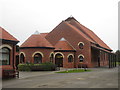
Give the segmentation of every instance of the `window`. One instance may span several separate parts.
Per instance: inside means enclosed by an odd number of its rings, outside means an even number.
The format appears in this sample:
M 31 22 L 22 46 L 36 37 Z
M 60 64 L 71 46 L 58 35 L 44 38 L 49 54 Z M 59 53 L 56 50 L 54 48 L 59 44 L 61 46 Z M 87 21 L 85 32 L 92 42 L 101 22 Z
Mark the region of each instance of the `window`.
M 68 58 L 68 62 L 73 62 L 73 56 L 71 54 Z
M 50 62 L 54 63 L 53 62 L 54 54 L 52 53 L 50 57 Z
M 85 43 L 81 42 L 78 44 L 80 49 L 83 49 L 84 44 Z
M 16 45 L 16 52 L 19 52 L 19 47 L 20 46 Z
M 42 63 L 42 55 L 38 53 L 37 52 L 34 56 L 34 64 L 38 64 Z
M 20 56 L 20 63 L 24 63 L 25 62 L 25 58 L 23 53 L 21 53 Z
M 0 49 L 0 65 L 10 65 L 10 50 L 8 48 L 4 47 L 5 48 Z
M 79 57 L 79 62 L 83 62 L 84 61 L 84 57 L 82 56 Z

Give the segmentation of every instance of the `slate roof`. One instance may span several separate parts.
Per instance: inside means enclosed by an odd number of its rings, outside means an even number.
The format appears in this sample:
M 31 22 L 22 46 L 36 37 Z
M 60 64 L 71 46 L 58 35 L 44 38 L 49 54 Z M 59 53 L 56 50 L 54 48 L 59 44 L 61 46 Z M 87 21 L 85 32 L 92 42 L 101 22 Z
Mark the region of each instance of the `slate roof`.
M 13 36 L 4 29 L 1 27 L 0 28 L 0 39 L 8 40 L 13 41 L 17 41 L 18 43 L 18 40 Z

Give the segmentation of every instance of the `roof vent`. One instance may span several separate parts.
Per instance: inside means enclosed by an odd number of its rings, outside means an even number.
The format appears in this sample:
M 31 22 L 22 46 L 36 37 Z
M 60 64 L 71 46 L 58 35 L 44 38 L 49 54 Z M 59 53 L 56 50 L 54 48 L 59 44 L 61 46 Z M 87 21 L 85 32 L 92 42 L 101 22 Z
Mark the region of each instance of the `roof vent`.
M 35 31 L 34 35 L 36 35 L 41 34 L 37 31 Z
M 71 14 L 69 18 L 73 18 L 73 16 Z
M 65 38 L 61 38 L 60 41 L 66 41 Z
M 72 15 L 65 20 L 66 21 L 71 21 L 72 19 L 76 20 Z

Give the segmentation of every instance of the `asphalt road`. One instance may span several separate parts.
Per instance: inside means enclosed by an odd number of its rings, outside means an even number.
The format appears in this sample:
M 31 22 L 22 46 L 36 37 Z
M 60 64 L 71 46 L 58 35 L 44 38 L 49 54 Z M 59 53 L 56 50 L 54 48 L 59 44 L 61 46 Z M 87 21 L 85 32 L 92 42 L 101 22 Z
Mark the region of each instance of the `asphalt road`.
M 23 72 L 21 73 L 21 77 L 18 79 L 4 80 L 3 83 L 3 88 L 118 88 L 118 68 L 114 68 L 110 69 L 106 68 L 93 68 L 91 72 L 74 73 L 61 73 L 49 72 L 45 73 L 39 72 L 29 74 L 31 73 L 29 72 Z

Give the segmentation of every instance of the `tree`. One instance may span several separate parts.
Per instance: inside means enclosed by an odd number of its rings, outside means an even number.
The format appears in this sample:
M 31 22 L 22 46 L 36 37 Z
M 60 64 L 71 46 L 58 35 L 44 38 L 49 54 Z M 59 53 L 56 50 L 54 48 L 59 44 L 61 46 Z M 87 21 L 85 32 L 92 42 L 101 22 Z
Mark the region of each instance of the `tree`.
M 120 50 L 117 50 L 115 53 L 117 57 L 117 61 L 120 62 Z

